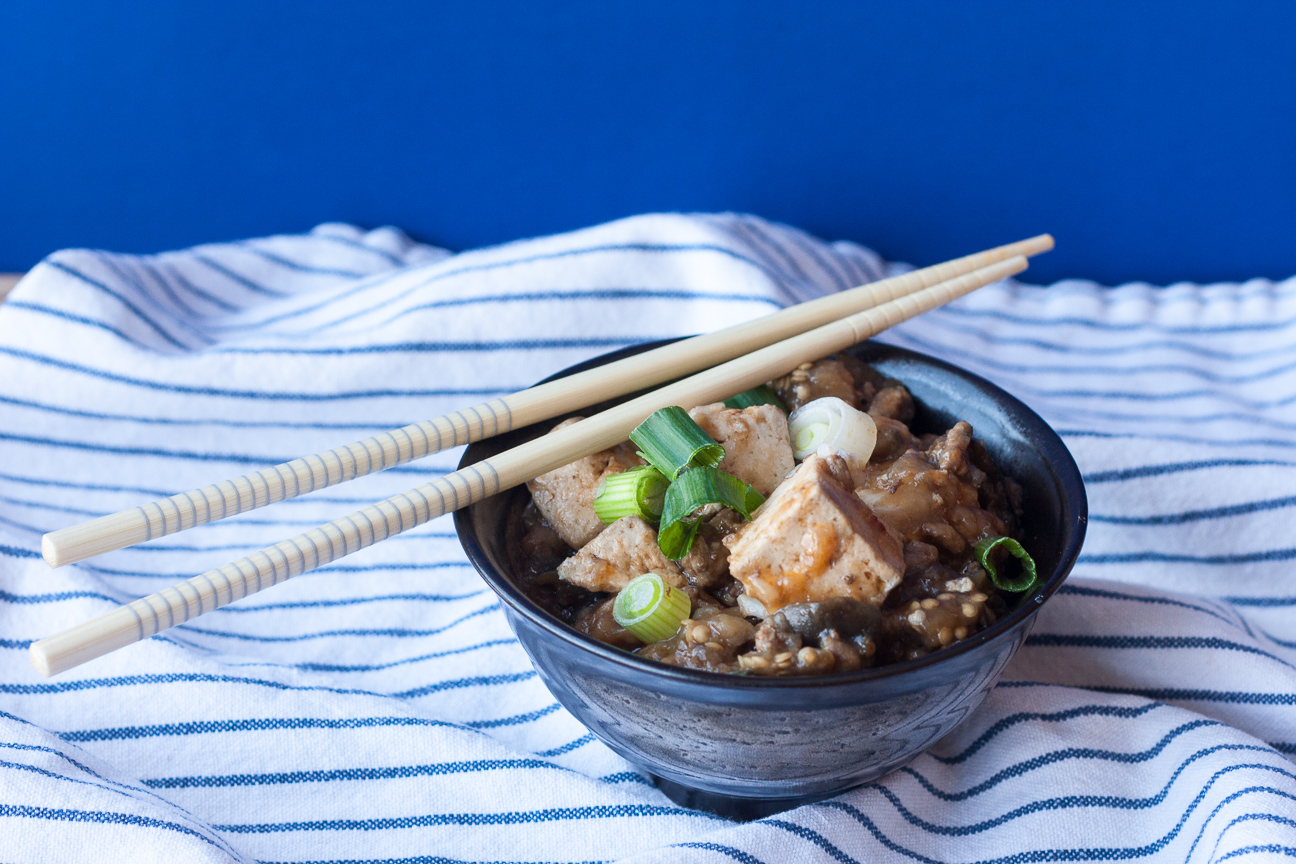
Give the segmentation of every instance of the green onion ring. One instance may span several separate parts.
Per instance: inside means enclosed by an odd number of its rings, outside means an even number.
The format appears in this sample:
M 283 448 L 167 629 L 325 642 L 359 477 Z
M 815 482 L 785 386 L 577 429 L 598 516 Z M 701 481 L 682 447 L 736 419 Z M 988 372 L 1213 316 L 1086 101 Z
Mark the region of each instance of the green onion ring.
M 993 584 L 1002 591 L 1017 593 L 1027 591 L 1034 585 L 1037 578 L 1037 569 L 1034 560 L 1024 549 L 1018 541 L 1008 537 L 994 537 L 981 540 L 973 548 L 977 559 L 986 571 Z M 1001 577 L 991 559 L 992 552 L 1001 547 L 1021 561 L 1022 573 L 1018 579 L 1011 580 Z
M 592 507 L 603 523 L 610 524 L 625 516 L 635 515 L 655 525 L 661 514 L 665 495 L 669 482 L 661 473 L 651 466 L 637 466 L 626 471 L 608 475 L 600 481 Z
M 633 579 L 620 590 L 613 604 L 613 618 L 646 644 L 668 638 L 676 632 L 681 621 L 688 617 L 691 610 L 691 603 L 687 594 L 681 589 L 667 584 L 657 573 L 647 573 Z

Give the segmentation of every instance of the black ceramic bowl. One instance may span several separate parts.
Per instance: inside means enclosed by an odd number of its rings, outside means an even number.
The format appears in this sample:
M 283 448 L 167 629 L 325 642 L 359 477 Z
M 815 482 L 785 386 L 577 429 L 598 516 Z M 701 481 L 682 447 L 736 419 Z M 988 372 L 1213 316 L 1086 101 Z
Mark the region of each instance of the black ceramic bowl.
M 592 640 L 538 608 L 511 580 L 504 521 L 524 487 L 498 495 L 455 513 L 456 530 L 471 562 L 502 599 L 510 625 L 554 696 L 609 747 L 656 777 L 660 787 L 677 802 L 747 819 L 835 794 L 901 767 L 945 735 L 978 706 L 1025 638 L 1040 607 L 1065 579 L 1078 555 L 1086 528 L 1087 505 L 1081 476 L 1069 452 L 1054 431 L 1024 404 L 980 377 L 924 354 L 868 341 L 851 349 L 856 356 L 909 387 L 918 405 L 916 432 L 940 432 L 960 419 L 969 421 L 1001 469 L 1023 486 L 1025 545 L 1037 561 L 1040 578 L 1036 588 L 993 626 L 932 655 L 884 667 L 817 677 L 771 678 L 717 674 L 659 664 Z M 461 468 L 541 434 L 564 417 L 471 445 L 462 457 Z M 611 353 L 560 373 L 559 377 L 661 345 L 657 342 Z M 592 414 L 613 402 L 580 413 Z

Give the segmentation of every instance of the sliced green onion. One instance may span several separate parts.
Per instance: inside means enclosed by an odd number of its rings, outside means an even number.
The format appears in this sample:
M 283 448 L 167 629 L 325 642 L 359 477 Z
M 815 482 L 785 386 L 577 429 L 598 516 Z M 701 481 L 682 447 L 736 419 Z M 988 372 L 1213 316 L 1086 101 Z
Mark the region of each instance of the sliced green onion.
M 827 440 L 831 429 L 827 422 L 813 423 L 802 426 L 796 431 L 793 443 L 794 449 L 798 452 L 812 453 L 817 450 L 819 446 Z
M 711 467 L 690 469 L 673 482 L 666 492 L 658 538 L 661 551 L 671 560 L 678 560 L 688 553 L 699 529 L 699 519 L 688 518 L 699 508 L 709 504 L 719 504 L 737 511 L 749 520 L 752 512 L 764 502 L 764 497 L 752 487 L 736 477 Z
M 661 473 L 651 466 L 638 466 L 625 471 L 609 475 L 600 482 L 593 503 L 593 509 L 603 523 L 610 524 L 623 517 L 634 515 L 655 524 L 661 515 L 665 495 L 669 482 Z
M 786 413 L 786 409 L 778 398 L 774 391 L 767 385 L 762 384 L 725 400 L 723 404 L 728 408 L 738 409 L 769 404 L 777 406 Z
M 631 432 L 629 437 L 640 449 L 640 455 L 669 479 L 674 480 L 686 469 L 699 466 L 714 467 L 724 458 L 725 452 L 680 406 L 669 406 L 655 412 Z
M 617 623 L 624 627 L 645 643 L 653 642 L 668 638 L 675 633 L 681 623 L 691 612 L 691 603 L 687 594 L 681 589 L 669 585 L 657 573 L 647 573 L 633 579 L 622 588 L 614 601 L 613 616 Z
M 996 587 L 1007 592 L 1024 592 L 1033 586 L 1037 577 L 1037 570 L 1035 562 L 1018 541 L 1008 537 L 994 537 L 980 540 L 974 548 L 975 555 Z M 992 554 L 1001 547 L 1019 560 L 1021 565 L 1021 574 L 1015 579 L 1009 579 L 1000 575 L 991 558 Z
M 836 397 L 822 397 L 800 407 L 788 417 L 789 432 L 796 460 L 802 460 L 823 447 L 842 453 L 862 468 L 869 460 L 876 445 L 877 430 L 874 418 Z

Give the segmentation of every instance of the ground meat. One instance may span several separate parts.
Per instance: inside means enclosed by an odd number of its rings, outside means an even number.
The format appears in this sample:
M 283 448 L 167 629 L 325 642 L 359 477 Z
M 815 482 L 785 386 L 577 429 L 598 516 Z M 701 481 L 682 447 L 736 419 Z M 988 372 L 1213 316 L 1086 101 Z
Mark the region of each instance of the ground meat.
M 533 502 L 526 502 L 522 510 L 520 520 L 524 530 L 516 547 L 520 554 L 515 562 L 515 572 L 521 571 L 534 575 L 555 569 L 559 563 L 572 553 L 571 547 L 563 541 L 557 532 L 539 512 Z
M 578 631 L 596 640 L 615 647 L 631 651 L 643 646 L 642 640 L 616 622 L 613 616 L 613 607 L 616 599 L 614 595 L 594 605 L 581 610 L 572 624 Z
M 900 421 L 881 416 L 873 417 L 877 429 L 878 435 L 874 450 L 870 458 L 872 464 L 880 465 L 889 463 L 910 450 L 926 450 L 925 445 L 911 433 L 909 427 Z
M 873 415 L 898 419 L 907 424 L 911 421 L 914 415 L 914 409 L 912 397 L 900 381 L 885 376 L 851 354 L 847 353 L 837 356 L 855 380 L 859 407 Z M 882 395 L 887 389 L 898 389 L 899 393 Z M 883 400 L 878 406 L 878 411 L 874 412 L 874 402 L 878 399 Z
M 980 592 L 966 593 L 942 592 L 934 596 L 912 600 L 899 608 L 889 611 L 883 623 L 883 632 L 890 638 L 886 640 L 891 661 L 916 658 L 949 645 L 977 631 L 985 625 L 987 594 Z
M 881 622 L 881 615 L 875 607 L 849 598 L 839 597 L 816 603 L 795 604 L 778 611 L 757 628 L 751 650 L 737 658 L 740 668 L 751 674 L 782 676 L 853 671 L 871 664 L 876 651 L 876 638 Z
M 738 597 L 744 593 L 742 584 L 728 575 L 720 579 L 710 588 L 710 592 L 720 604 L 729 607 L 734 607 L 739 605 Z
M 905 544 L 904 549 L 905 571 L 906 577 L 923 571 L 932 565 L 937 563 L 939 559 L 939 550 L 933 545 L 920 541 L 910 541 Z
M 985 475 L 972 466 L 966 456 L 966 449 L 971 439 L 971 426 L 960 421 L 949 432 L 935 440 L 925 453 L 910 449 L 890 463 L 867 466 L 856 492 L 891 531 L 905 542 L 922 541 L 954 555 L 965 555 L 975 542 L 985 537 L 1003 535 L 1007 530 L 1001 519 L 980 507 L 975 479 Z
M 697 603 L 691 617 L 684 620 L 674 636 L 650 644 L 639 650 L 638 655 L 673 665 L 715 672 L 738 672 L 738 651 L 752 641 L 756 628 L 735 610 L 703 603 Z
M 557 576 L 556 568 L 572 551 L 540 513 L 531 501 L 524 498 L 514 503 L 506 543 L 512 569 L 520 589 L 545 610 L 562 620 L 570 622 L 579 610 L 595 600 L 596 595 L 565 582 Z
M 783 607 L 770 618 L 771 622 L 777 629 L 794 631 L 806 641 L 818 641 L 822 634 L 830 630 L 842 637 L 851 638 L 875 635 L 880 623 L 881 617 L 877 607 L 848 597 L 835 597 L 819 602 L 795 604 Z
M 687 555 L 677 563 L 691 586 L 704 590 L 711 590 L 729 577 L 729 550 L 722 542 L 725 537 L 735 532 L 744 522 L 740 514 L 728 508 L 723 508 L 713 515 L 704 517 L 693 545 Z
M 977 488 L 980 506 L 998 517 L 1005 524 L 1007 536 L 1017 536 L 1020 530 L 1022 511 L 1021 487 L 1012 479 L 1002 475 L 993 461 L 983 442 L 974 439 L 967 448 L 967 458 L 981 473 L 984 478 Z
M 902 385 L 897 384 L 880 389 L 868 405 L 868 413 L 875 418 L 883 417 L 907 424 L 912 421 L 915 411 L 914 402 L 908 390 Z
M 803 638 L 794 631 L 781 629 L 768 620 L 757 629 L 752 650 L 738 658 L 739 667 L 747 673 L 769 676 L 783 676 L 825 674 L 836 671 L 837 659 L 832 651 L 803 644 Z
M 825 359 L 809 363 L 803 363 L 786 376 L 775 380 L 771 385 L 786 409 L 791 412 L 816 399 L 830 396 L 839 398 L 856 408 L 860 406 L 855 380 L 842 361 L 835 359 Z
M 820 635 L 820 648 L 833 656 L 834 660 L 833 672 L 846 672 L 855 671 L 866 666 L 872 665 L 872 659 L 876 652 L 876 643 L 870 638 L 863 643 L 845 640 L 834 630 L 828 630 Z

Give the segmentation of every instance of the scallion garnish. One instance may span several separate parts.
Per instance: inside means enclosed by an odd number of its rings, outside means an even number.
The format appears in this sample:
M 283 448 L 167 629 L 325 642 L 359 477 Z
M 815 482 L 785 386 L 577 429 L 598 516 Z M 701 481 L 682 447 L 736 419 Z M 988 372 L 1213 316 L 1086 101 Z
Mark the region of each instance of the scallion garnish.
M 629 434 L 630 440 L 640 448 L 640 455 L 670 480 L 674 480 L 686 469 L 699 466 L 714 467 L 724 458 L 725 451 L 679 406 L 669 406 L 653 413 Z
M 659 547 L 668 559 L 677 560 L 685 556 L 691 547 L 699 527 L 699 519 L 688 518 L 699 508 L 709 504 L 720 504 L 736 511 L 749 520 L 752 512 L 764 502 L 764 497 L 752 487 L 738 478 L 712 467 L 701 467 L 686 471 L 673 482 L 666 492 L 659 530 Z
M 723 404 L 728 408 L 739 409 L 768 404 L 777 406 L 786 413 L 786 410 L 774 391 L 767 385 L 762 384 L 725 400 Z
M 625 471 L 609 475 L 600 482 L 593 503 L 593 509 L 603 523 L 610 524 L 623 517 L 634 515 L 655 524 L 661 515 L 665 495 L 669 482 L 659 471 L 651 466 L 638 466 Z
M 1035 562 L 1018 541 L 1008 537 L 993 537 L 981 540 L 975 545 L 974 550 L 977 559 L 986 571 L 993 584 L 1000 590 L 1017 593 L 1026 591 L 1033 586 L 1037 577 L 1037 570 Z M 1001 576 L 991 556 L 1000 547 L 1019 560 L 1021 567 L 1021 573 L 1017 578 L 1011 579 Z
M 669 585 L 657 573 L 647 573 L 633 579 L 622 588 L 614 601 L 613 616 L 616 622 L 646 643 L 662 640 L 672 636 L 691 611 L 691 603 L 687 594 L 681 589 Z

